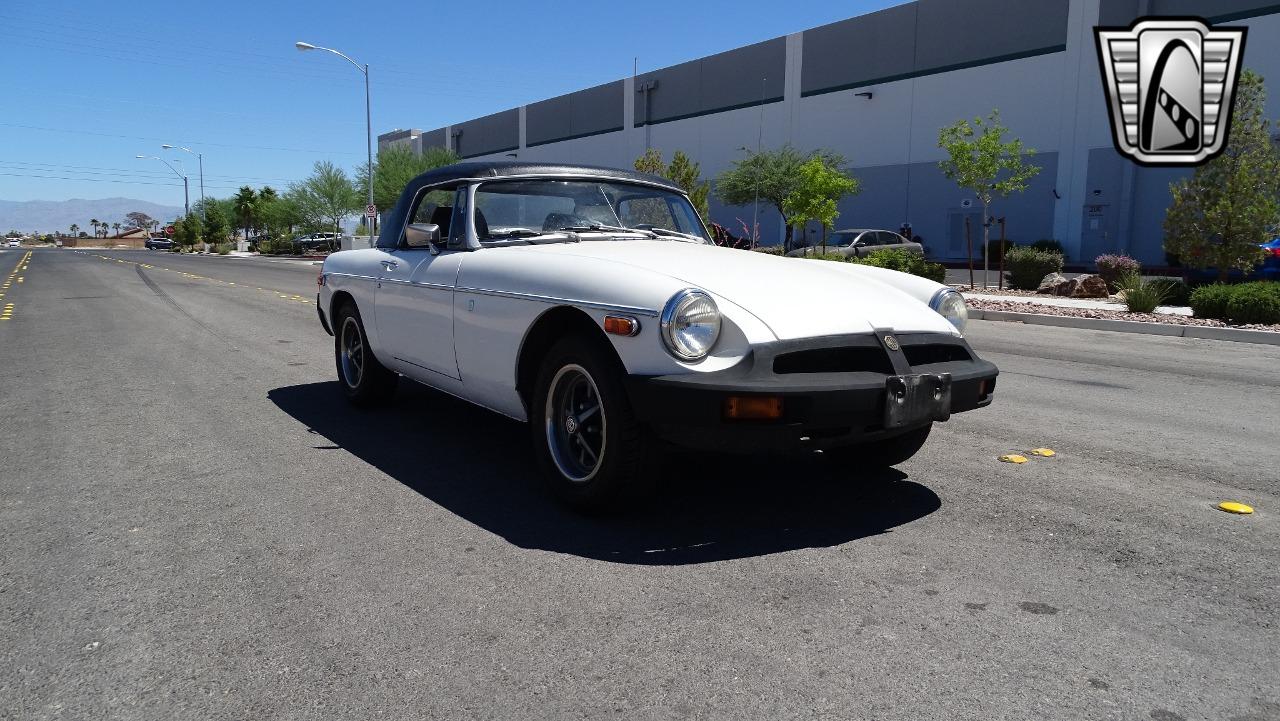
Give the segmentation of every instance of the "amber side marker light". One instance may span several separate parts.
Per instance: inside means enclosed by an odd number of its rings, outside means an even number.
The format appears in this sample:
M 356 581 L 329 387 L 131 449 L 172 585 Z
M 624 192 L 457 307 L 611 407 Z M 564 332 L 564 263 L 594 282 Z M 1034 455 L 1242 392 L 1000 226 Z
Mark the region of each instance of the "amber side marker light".
M 729 420 L 776 420 L 782 418 L 783 402 L 782 397 L 770 396 L 730 396 L 724 400 L 724 417 Z
M 632 317 L 609 315 L 604 317 L 604 329 L 607 333 L 624 336 L 634 336 L 638 334 L 640 330 L 639 321 Z

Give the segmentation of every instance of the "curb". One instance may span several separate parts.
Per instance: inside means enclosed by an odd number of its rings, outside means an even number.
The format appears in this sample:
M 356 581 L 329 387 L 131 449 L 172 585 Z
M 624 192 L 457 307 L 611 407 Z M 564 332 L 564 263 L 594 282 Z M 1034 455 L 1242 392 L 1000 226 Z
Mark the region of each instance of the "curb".
M 1231 328 L 1169 324 L 1119 320 L 1082 318 L 1041 314 L 970 309 L 968 318 L 976 320 L 1020 322 L 1025 324 L 1177 337 L 1194 338 L 1280 346 L 1280 333 L 1274 332 Z

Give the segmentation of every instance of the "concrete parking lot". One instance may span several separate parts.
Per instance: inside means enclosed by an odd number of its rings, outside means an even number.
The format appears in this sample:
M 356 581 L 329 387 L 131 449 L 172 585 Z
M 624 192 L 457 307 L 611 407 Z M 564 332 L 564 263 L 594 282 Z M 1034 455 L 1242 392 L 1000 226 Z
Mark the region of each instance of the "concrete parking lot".
M 37 249 L 0 302 L 14 305 L 0 328 L 0 675 L 0 719 L 699 718 L 984 719 L 1279 719 L 1280 505 L 1280 347 L 978 322 L 967 333 L 975 349 L 1002 368 L 995 405 L 940 424 L 923 452 L 894 472 L 872 475 L 801 460 L 678 456 L 666 464 L 662 496 L 625 517 L 588 519 L 562 509 L 537 485 L 525 427 L 424 388 L 403 388 L 391 409 L 358 412 L 340 400 L 329 339 L 315 319 L 315 265 L 294 261 Z M 1059 454 L 1018 465 L 999 463 L 1000 454 L 1044 446 Z M 1249 502 L 1258 513 L 1237 517 L 1214 508 L 1222 499 Z M 22 254 L 0 252 L 0 275 L 8 276 Z

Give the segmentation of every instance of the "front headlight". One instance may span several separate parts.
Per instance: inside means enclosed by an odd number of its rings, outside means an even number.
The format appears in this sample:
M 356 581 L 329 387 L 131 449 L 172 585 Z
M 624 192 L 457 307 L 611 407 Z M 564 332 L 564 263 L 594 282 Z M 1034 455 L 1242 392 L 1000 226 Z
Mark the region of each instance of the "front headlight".
M 706 357 L 718 338 L 721 326 L 721 317 L 715 302 L 703 291 L 687 289 L 674 295 L 666 304 L 661 315 L 661 335 L 666 349 L 678 359 L 689 362 L 699 361 Z
M 968 319 L 967 307 L 961 294 L 952 288 L 943 288 L 936 293 L 930 302 L 930 307 L 945 318 L 960 331 L 963 332 Z

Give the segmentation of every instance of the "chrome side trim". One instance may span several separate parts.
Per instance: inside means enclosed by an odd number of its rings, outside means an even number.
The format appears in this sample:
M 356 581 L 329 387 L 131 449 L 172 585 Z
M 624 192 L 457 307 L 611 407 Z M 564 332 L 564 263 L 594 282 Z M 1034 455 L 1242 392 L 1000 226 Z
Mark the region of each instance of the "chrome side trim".
M 660 312 L 652 309 L 599 302 L 509 291 L 458 286 L 455 291 L 481 295 L 510 298 L 557 304 L 563 304 L 625 314 L 640 315 L 652 317 L 658 317 Z
M 334 271 L 326 271 L 323 275 L 328 276 L 348 278 L 375 281 L 380 280 L 376 277 L 358 274 L 345 273 Z

